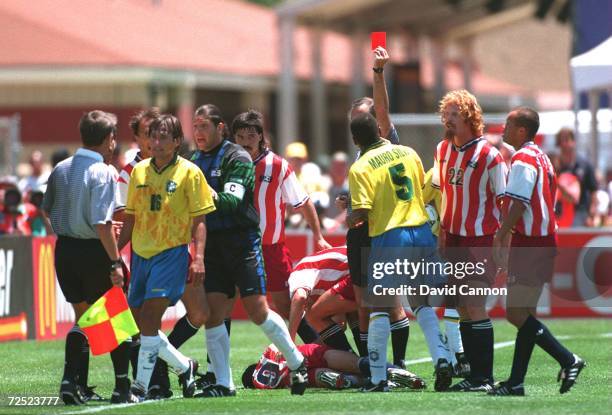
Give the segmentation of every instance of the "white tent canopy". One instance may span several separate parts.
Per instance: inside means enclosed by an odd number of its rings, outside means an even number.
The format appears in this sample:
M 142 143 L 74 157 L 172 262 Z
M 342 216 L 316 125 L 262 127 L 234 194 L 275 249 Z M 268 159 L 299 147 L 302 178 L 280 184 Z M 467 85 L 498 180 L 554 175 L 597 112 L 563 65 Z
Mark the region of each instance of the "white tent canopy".
M 570 63 L 573 83 L 573 87 L 576 92 L 585 92 L 593 90 L 601 90 L 612 89 L 612 36 L 605 41 L 589 51 L 575 57 L 571 59 Z

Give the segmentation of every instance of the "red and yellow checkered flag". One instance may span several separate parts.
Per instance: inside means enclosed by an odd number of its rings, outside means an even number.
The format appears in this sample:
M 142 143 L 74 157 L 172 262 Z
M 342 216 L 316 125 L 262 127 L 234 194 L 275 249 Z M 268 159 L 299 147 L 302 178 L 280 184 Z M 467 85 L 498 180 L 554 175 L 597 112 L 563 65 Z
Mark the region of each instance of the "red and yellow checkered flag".
M 82 316 L 77 323 L 87 336 L 93 356 L 110 352 L 123 342 L 139 332 L 138 328 L 129 308 L 126 298 L 120 287 L 113 287 L 94 303 L 90 307 Z

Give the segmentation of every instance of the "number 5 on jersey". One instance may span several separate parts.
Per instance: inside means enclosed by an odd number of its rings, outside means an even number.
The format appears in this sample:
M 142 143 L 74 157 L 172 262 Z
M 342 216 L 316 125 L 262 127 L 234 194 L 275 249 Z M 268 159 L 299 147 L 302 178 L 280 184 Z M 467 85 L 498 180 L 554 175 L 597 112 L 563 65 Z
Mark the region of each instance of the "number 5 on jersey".
M 414 191 L 412 182 L 410 178 L 405 176 L 405 166 L 402 164 L 399 164 L 389 167 L 389 171 L 394 185 L 398 188 L 395 193 L 399 199 L 405 201 L 409 201 L 412 199 Z

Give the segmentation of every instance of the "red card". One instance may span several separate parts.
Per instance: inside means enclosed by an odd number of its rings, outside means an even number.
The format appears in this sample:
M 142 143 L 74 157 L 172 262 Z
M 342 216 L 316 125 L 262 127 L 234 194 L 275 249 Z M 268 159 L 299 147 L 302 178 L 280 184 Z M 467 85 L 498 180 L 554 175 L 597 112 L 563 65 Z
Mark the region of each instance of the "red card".
M 374 50 L 379 46 L 380 46 L 386 49 L 386 32 L 372 32 L 371 35 L 371 49 Z

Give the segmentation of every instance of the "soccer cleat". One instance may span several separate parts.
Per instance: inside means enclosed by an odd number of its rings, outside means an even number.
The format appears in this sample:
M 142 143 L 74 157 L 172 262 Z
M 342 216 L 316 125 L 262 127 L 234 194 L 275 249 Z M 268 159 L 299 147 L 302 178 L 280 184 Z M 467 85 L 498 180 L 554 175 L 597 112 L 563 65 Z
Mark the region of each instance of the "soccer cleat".
M 460 378 L 468 378 L 471 372 L 469 363 L 464 353 L 457 353 L 455 354 L 457 361 L 453 368 L 453 377 Z
M 586 367 L 586 362 L 578 356 L 574 354 L 574 363 L 568 367 L 562 368 L 559 372 L 557 382 L 561 381 L 560 393 L 563 394 L 567 392 L 572 388 L 575 383 L 578 376 L 584 367 Z
M 385 380 L 381 381 L 377 384 L 373 384 L 370 379 L 367 384 L 360 389 L 361 392 L 366 392 L 364 393 L 373 392 L 389 392 L 389 386 L 387 381 Z
M 222 385 L 214 384 L 216 385 L 210 385 L 202 390 L 203 391 L 193 396 L 199 398 L 225 397 L 232 397 L 236 396 L 236 391 L 228 388 Z
M 453 371 L 451 366 L 446 359 L 440 358 L 435 365 L 435 369 L 434 373 L 435 377 L 434 390 L 438 392 L 444 391 L 448 389 L 452 382 L 452 373 Z
M 130 390 L 130 394 L 135 397 L 139 401 L 137 402 L 141 402 L 147 399 L 147 394 L 143 387 L 139 384 L 139 383 L 135 382 L 131 384 Z M 111 397 L 111 401 L 112 403 L 112 399 Z
M 173 396 L 173 392 L 165 385 L 153 385 L 149 387 L 147 394 L 147 399 L 157 400 L 169 398 Z
M 85 404 L 85 401 L 78 386 L 74 383 L 67 380 L 63 380 L 60 387 L 60 397 L 65 405 L 81 405 Z
M 305 391 L 308 384 L 308 372 L 303 361 L 298 368 L 290 371 L 291 395 L 303 395 Z
M 95 386 L 79 386 L 80 391 L 83 398 L 84 402 L 103 402 L 108 400 L 102 397 L 93 390 L 97 387 Z
M 494 385 L 491 390 L 488 391 L 487 394 L 493 396 L 525 396 L 524 387 L 522 383 L 518 385 L 512 385 L 507 381 L 502 381 Z
M 203 389 L 207 387 L 208 386 L 216 384 L 216 378 L 214 373 L 210 372 L 206 372 L 205 374 L 198 373 L 198 377 L 196 380 L 196 388 L 199 389 Z
M 344 389 L 348 389 L 354 386 L 350 379 L 342 374 L 337 372 L 325 370 L 320 370 L 316 375 L 318 383 L 320 383 L 324 385 L 330 389 L 339 390 Z
M 112 393 L 110 403 L 113 404 L 134 403 L 138 403 L 144 401 L 145 397 L 134 394 L 130 389 L 122 391 L 115 389 Z
M 492 388 L 491 384 L 485 381 L 481 382 L 475 381 L 468 379 L 464 379 L 464 380 L 450 387 L 447 391 L 454 392 L 489 392 Z
M 178 376 L 180 385 L 182 386 L 183 393 L 183 397 L 190 398 L 194 395 L 196 388 L 195 376 L 197 372 L 198 366 L 198 361 L 190 359 L 189 362 L 189 368 L 183 373 Z
M 406 387 L 412 389 L 425 389 L 426 387 L 425 381 L 414 374 L 406 370 L 398 368 L 388 368 L 387 373 L 389 382 L 392 382 L 401 386 Z

